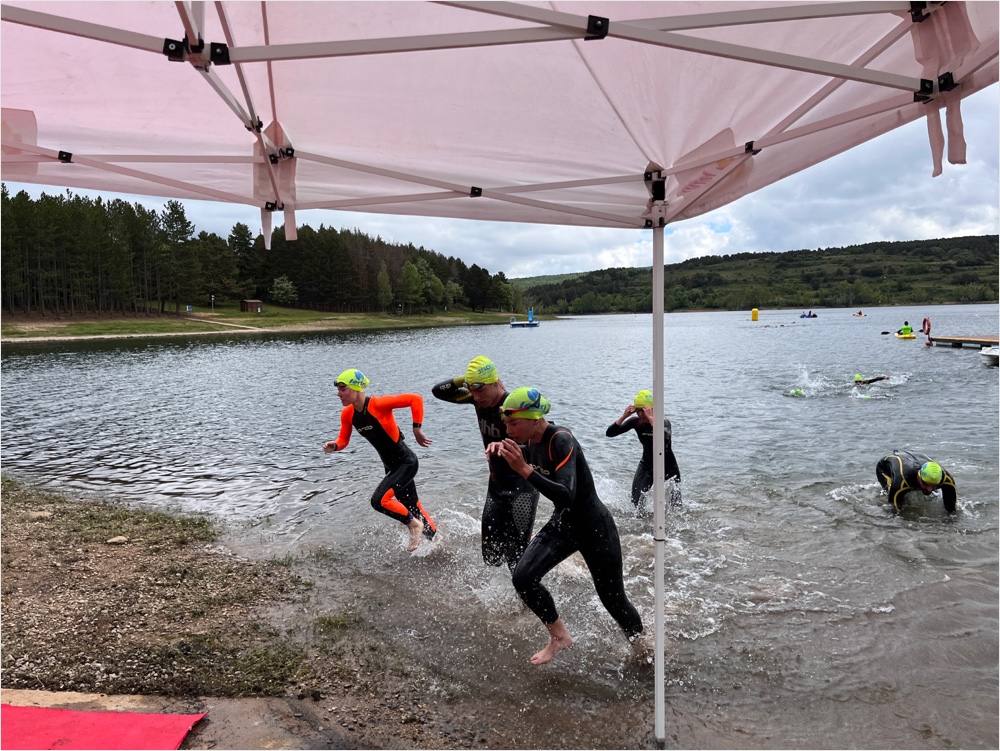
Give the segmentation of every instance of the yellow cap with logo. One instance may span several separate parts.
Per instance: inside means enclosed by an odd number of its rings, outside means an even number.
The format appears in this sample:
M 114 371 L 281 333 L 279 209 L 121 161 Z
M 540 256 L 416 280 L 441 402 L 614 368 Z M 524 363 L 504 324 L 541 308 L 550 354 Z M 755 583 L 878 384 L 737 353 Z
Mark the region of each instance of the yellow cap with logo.
M 496 367 L 492 360 L 482 355 L 473 358 L 468 364 L 464 377 L 467 384 L 487 384 L 496 383 L 499 379 Z
M 355 391 L 362 391 L 369 385 L 370 381 L 360 370 L 349 368 L 340 373 L 336 379 L 335 384 L 338 385 L 342 384 Z
M 550 410 L 551 405 L 548 399 L 541 395 L 537 388 L 524 386 L 515 389 L 506 397 L 501 407 L 502 416 L 509 418 L 535 420 L 543 418 Z

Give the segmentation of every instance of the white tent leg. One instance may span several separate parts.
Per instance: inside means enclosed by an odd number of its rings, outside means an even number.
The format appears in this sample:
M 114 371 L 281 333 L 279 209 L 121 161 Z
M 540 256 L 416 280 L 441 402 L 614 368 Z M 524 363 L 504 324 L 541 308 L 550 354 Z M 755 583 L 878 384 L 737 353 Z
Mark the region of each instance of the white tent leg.
M 653 383 L 652 388 L 654 396 L 653 443 L 654 534 L 655 556 L 654 570 L 655 582 L 655 737 L 662 745 L 665 741 L 664 596 L 665 493 L 664 458 L 665 451 L 663 425 L 664 413 L 664 226 L 656 226 L 653 230 L 653 282 L 652 287 L 653 335 Z

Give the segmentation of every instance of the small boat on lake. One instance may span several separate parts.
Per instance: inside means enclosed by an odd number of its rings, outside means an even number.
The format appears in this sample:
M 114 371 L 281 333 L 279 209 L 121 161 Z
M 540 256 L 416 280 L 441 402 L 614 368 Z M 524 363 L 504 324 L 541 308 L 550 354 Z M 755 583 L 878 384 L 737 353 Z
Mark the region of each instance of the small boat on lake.
M 988 366 L 998 366 L 1000 363 L 1000 347 L 996 346 L 982 348 L 979 353 L 983 359 L 983 363 Z

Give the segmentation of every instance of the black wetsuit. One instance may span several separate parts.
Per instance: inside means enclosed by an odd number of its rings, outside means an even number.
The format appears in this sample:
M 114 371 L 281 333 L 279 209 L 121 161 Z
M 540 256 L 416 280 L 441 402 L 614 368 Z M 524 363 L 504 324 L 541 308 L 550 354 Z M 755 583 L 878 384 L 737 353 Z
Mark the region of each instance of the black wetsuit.
M 613 518 L 596 493 L 592 476 L 579 443 L 568 429 L 549 424 L 539 443 L 528 445 L 524 458 L 535 468 L 527 480 L 556 506 L 553 515 L 531 541 L 513 572 L 513 584 L 524 601 L 545 624 L 553 624 L 559 617 L 551 595 L 541 583 L 542 578 L 559 563 L 576 551 L 580 551 L 588 567 L 601 602 L 630 639 L 644 630 L 639 614 L 626 595 L 623 580 L 623 563 L 619 535 Z
M 641 420 L 638 416 L 633 414 L 620 424 L 613 423 L 606 429 L 606 436 L 615 437 L 634 429 L 643 450 L 643 454 L 634 475 L 631 494 L 633 504 L 638 506 L 642 495 L 653 486 L 653 429 L 651 424 Z M 670 420 L 664 418 L 664 456 L 665 480 L 674 477 L 678 483 L 682 477 L 672 450 L 672 433 Z M 679 490 L 672 494 L 671 503 L 676 504 L 680 502 Z
M 921 492 L 919 481 L 919 468 L 931 459 L 925 455 L 908 450 L 897 449 L 890 455 L 883 457 L 876 466 L 876 474 L 878 482 L 887 493 L 895 511 L 900 511 L 905 504 L 907 493 L 914 491 Z M 955 513 L 957 504 L 957 490 L 953 476 L 944 469 L 940 488 L 945 509 L 950 514 Z
M 499 566 L 504 562 L 512 571 L 527 546 L 532 534 L 539 493 L 525 480 L 515 473 L 502 458 L 495 456 L 488 459 L 490 476 L 482 516 L 482 556 L 486 565 Z M 475 405 L 476 415 L 484 446 L 504 439 L 508 436 L 498 407 L 481 408 Z M 433 386 L 432 393 L 435 397 L 447 402 L 461 404 L 473 404 L 471 392 L 464 386 L 449 380 Z

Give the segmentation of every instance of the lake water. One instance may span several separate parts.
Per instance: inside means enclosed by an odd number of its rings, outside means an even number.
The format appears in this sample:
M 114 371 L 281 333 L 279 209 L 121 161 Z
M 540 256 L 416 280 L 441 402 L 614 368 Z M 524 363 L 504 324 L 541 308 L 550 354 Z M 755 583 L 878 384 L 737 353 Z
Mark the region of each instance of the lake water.
M 211 513 L 234 523 L 230 546 L 255 557 L 290 553 L 308 558 L 318 582 L 317 595 L 328 607 L 375 611 L 383 637 L 436 669 L 442 685 L 477 685 L 482 704 L 516 708 L 517 718 L 496 718 L 495 738 L 509 746 L 627 747 L 652 745 L 652 672 L 631 665 L 616 625 L 600 606 L 582 561 L 572 557 L 546 579 L 577 645 L 546 669 L 532 668 L 525 660 L 545 639 L 537 619 L 521 608 L 505 571 L 481 565 L 478 526 L 487 474 L 472 408 L 438 402 L 429 395 L 432 384 L 458 373 L 476 353 L 493 357 L 507 386 L 536 385 L 552 400 L 551 420 L 574 429 L 622 535 L 627 589 L 650 630 L 653 622 L 652 519 L 633 510 L 628 491 L 641 448 L 632 435 L 608 440 L 603 430 L 650 380 L 651 317 L 619 315 L 546 321 L 538 329 L 479 327 L 349 334 L 4 347 L 2 363 L 2 464 L 5 473 L 55 488 L 110 495 L 137 503 Z M 880 334 L 931 315 L 937 335 L 997 335 L 997 305 L 870 308 L 862 319 L 845 310 L 818 310 L 818 319 L 801 320 L 797 311 L 764 311 L 756 324 L 744 313 L 671 313 L 666 322 L 666 410 L 674 425 L 674 450 L 683 474 L 683 507 L 668 512 L 666 582 L 668 745 L 687 747 L 997 748 L 998 733 L 998 369 L 985 367 L 976 351 L 933 347 Z M 320 445 L 337 434 L 339 408 L 332 377 L 348 366 L 368 373 L 374 394 L 416 391 L 426 397 L 425 431 L 435 444 L 418 452 L 420 496 L 441 527 L 441 540 L 410 557 L 403 549 L 402 527 L 371 510 L 367 499 L 382 475 L 374 450 L 356 434 L 347 452 L 324 456 Z M 934 498 L 897 516 L 890 513 L 875 481 L 874 464 L 895 447 L 913 447 L 938 459 L 957 479 L 960 513 L 949 519 Z M 860 391 L 849 384 L 854 372 L 890 378 Z M 552 504 L 541 499 L 537 524 L 547 520 Z

